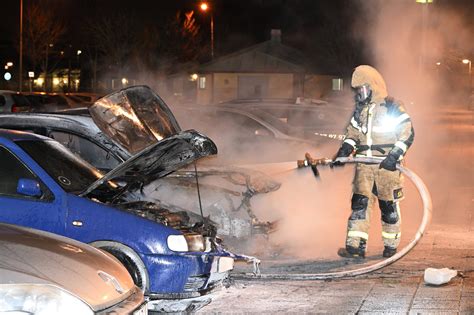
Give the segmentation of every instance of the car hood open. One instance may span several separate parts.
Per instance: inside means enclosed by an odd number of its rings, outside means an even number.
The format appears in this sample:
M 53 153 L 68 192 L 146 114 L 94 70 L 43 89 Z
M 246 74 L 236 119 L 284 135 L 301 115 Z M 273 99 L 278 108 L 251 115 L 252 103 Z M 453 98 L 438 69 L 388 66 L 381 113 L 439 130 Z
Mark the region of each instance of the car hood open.
M 101 131 L 117 144 L 127 150 L 133 156 L 90 185 L 80 196 L 84 196 L 95 191 L 94 195 L 99 195 L 105 191 L 110 191 L 111 180 L 116 180 L 129 186 L 135 184 L 144 185 L 168 174 L 203 157 L 218 153 L 214 141 L 194 130 L 182 131 L 172 113 L 162 99 L 146 86 L 133 86 L 110 94 L 96 101 L 89 109 L 92 118 Z M 111 193 L 112 198 L 116 197 Z
M 161 140 L 168 137 L 179 133 L 181 129 L 171 111 L 162 99 L 147 86 L 132 86 L 110 94 L 101 98 L 94 103 L 89 109 L 92 119 L 102 132 L 133 155 Z
M 106 186 L 110 186 L 110 181 L 116 180 L 129 185 L 138 184 L 145 185 L 178 169 L 193 162 L 197 159 L 217 153 L 217 148 L 214 142 L 207 137 L 193 130 L 188 130 L 162 140 L 146 148 L 118 166 L 90 185 L 86 190 L 79 194 L 79 196 L 85 196 L 92 192 L 97 191 L 96 194 L 100 194 L 100 191 L 109 190 Z M 115 197 L 112 193 L 111 198 Z

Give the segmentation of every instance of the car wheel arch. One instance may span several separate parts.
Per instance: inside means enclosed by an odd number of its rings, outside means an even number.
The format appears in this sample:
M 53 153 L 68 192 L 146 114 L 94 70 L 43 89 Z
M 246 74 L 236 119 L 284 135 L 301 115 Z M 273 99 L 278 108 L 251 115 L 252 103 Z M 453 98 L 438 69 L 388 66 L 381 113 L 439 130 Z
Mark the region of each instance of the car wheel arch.
M 124 244 L 118 242 L 112 241 L 95 241 L 89 244 L 104 251 L 105 251 L 113 256 L 121 262 L 130 274 L 134 282 L 144 293 L 148 292 L 150 284 L 148 272 L 142 260 L 136 251 L 130 247 Z

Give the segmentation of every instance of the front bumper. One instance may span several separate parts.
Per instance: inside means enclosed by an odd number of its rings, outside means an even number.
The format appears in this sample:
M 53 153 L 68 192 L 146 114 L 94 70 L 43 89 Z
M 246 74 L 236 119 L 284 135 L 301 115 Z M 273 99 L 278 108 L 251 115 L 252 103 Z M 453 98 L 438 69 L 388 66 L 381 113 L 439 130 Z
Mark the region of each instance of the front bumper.
M 144 262 L 147 267 L 150 283 L 149 291 L 147 295 L 150 300 L 163 299 L 174 299 L 193 298 L 201 296 L 221 286 L 222 282 L 233 268 L 234 264 L 234 258 L 226 255 L 207 253 L 192 253 L 169 255 L 145 255 Z
M 146 306 L 143 294 L 139 288 L 136 287 L 132 289 L 133 291 L 126 299 L 115 305 L 99 312 L 96 314 L 133 314 L 139 315 L 146 314 L 145 310 L 146 310 L 147 306 Z

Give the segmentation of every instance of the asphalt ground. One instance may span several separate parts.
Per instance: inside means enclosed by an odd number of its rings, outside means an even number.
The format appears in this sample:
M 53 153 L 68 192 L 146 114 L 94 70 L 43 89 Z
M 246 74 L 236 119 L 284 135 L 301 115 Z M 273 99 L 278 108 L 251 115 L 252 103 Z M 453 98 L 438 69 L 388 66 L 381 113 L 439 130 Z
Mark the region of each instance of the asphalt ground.
M 474 314 L 474 180 L 473 111 L 461 109 L 448 109 L 439 113 L 430 132 L 444 137 L 439 141 L 422 135 L 416 140 L 432 146 L 429 151 L 415 154 L 420 162 L 437 159 L 438 163 L 414 163 L 413 169 L 424 179 L 431 192 L 433 200 L 433 219 L 419 244 L 409 253 L 399 261 L 383 269 L 367 275 L 351 278 L 328 281 L 289 281 L 245 280 L 233 279 L 228 287 L 214 293 L 212 302 L 198 312 L 203 313 L 314 313 L 337 314 Z M 325 257 L 321 259 L 310 259 L 266 258 L 262 260 L 262 272 L 309 273 L 335 269 L 356 268 L 382 259 L 380 255 L 380 247 L 374 246 L 365 262 L 354 260 L 347 261 Z M 439 286 L 426 285 L 423 278 L 424 270 L 429 267 L 434 268 L 450 268 L 458 271 L 458 275 L 445 285 Z M 235 273 L 250 271 L 249 267 L 237 265 Z

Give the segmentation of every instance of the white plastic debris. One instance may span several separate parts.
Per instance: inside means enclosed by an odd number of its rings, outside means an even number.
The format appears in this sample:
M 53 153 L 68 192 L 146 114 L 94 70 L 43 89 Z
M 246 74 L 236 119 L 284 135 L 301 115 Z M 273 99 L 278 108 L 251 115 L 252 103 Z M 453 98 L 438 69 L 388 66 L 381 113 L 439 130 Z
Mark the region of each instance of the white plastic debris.
M 439 285 L 447 283 L 453 278 L 457 276 L 458 272 L 458 271 L 447 268 L 438 269 L 434 268 L 426 268 L 424 274 L 424 280 L 426 284 L 435 285 Z

